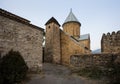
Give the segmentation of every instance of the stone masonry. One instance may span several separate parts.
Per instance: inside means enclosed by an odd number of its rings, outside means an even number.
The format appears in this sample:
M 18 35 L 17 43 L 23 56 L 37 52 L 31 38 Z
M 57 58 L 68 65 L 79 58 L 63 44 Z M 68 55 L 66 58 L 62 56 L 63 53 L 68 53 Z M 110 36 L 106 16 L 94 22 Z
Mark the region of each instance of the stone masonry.
M 116 53 L 120 52 L 120 31 L 116 32 L 117 33 L 113 32 L 111 33 L 113 34 L 107 33 L 108 34 L 103 34 L 101 41 L 101 51 L 104 53 Z
M 61 41 L 60 39 L 61 45 L 61 61 L 63 65 L 69 65 L 70 63 L 70 56 L 75 54 L 79 54 L 90 53 L 90 51 L 85 49 L 85 46 L 81 44 L 79 44 L 79 43 L 76 39 L 72 38 L 67 34 L 63 31 L 61 30 L 60 34 L 61 32 L 60 36 L 61 34 Z
M 29 23 L 31 22 L 27 20 L 18 16 L 8 12 L 2 9 L 0 9 L 0 51 L 3 56 L 5 54 L 12 49 L 16 51 L 19 51 L 23 57 L 29 68 L 29 70 L 33 71 L 37 71 L 41 70 L 42 64 L 42 49 L 43 33 L 43 29 L 32 24 Z
M 53 63 L 57 63 L 65 65 L 68 65 L 69 67 L 70 61 L 70 56 L 76 54 L 82 54 L 89 53 L 91 52 L 90 47 L 90 35 L 88 34 L 82 35 L 81 37 L 80 32 L 81 23 L 80 23 L 72 12 L 71 10 L 68 16 L 62 26 L 64 30 L 60 29 L 60 25 L 57 20 L 53 17 L 47 21 L 46 25 L 45 23 L 46 29 L 46 34 L 45 32 L 46 37 L 45 40 L 46 38 L 45 45 L 45 50 L 44 61 L 47 62 Z
M 48 19 L 48 22 L 44 25 L 46 25 L 46 39 L 45 43 L 46 41 L 45 46 L 45 50 L 44 61 L 47 62 L 56 63 L 60 64 L 61 60 L 61 56 L 60 41 L 60 27 L 59 29 L 60 26 L 58 22 L 56 21 L 57 20 L 52 17 L 49 21 Z
M 116 63 L 120 63 L 120 53 L 113 54 L 109 53 L 105 54 L 86 54 L 76 55 L 72 55 L 70 59 L 70 63 L 71 67 L 73 67 L 77 69 L 80 69 L 90 67 L 96 66 L 97 67 L 104 68 L 104 66 L 105 66 L 109 63 L 111 62 Z

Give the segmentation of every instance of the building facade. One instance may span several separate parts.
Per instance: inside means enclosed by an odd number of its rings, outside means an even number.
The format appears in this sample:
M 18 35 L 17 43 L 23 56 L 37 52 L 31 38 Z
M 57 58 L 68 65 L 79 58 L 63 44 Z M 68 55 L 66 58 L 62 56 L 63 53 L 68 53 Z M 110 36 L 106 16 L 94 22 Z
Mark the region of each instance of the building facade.
M 62 26 L 63 28 L 63 30 L 60 29 L 60 25 L 57 20 L 53 17 L 47 21 L 46 26 L 46 33 L 45 50 L 45 56 L 44 58 L 45 62 L 59 63 L 60 64 L 69 65 L 70 63 L 70 56 L 76 54 L 82 54 L 89 53 L 91 52 L 90 47 L 90 36 L 89 34 L 81 35 L 80 34 L 80 30 L 81 24 L 77 19 L 71 10 L 68 16 Z
M 2 9 L 0 9 L 0 52 L 3 56 L 4 55 L 12 49 L 15 51 L 19 51 L 23 57 L 28 66 L 30 71 L 37 71 L 41 70 L 42 64 L 42 47 L 43 35 L 43 31 L 45 31 L 41 28 L 34 25 L 30 23 L 31 22 L 27 20 L 14 14 L 13 14 Z

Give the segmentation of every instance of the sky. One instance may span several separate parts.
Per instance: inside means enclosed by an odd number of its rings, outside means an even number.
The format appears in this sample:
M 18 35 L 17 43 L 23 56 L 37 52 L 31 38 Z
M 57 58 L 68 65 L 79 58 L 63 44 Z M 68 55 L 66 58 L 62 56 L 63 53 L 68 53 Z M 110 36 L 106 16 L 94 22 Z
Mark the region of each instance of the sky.
M 118 32 L 116 31 L 120 30 L 120 0 L 0 0 L 0 8 L 1 8 L 19 16 L 20 16 L 31 21 L 32 24 L 36 25 L 45 29 L 45 24 L 51 17 L 55 17 L 60 24 L 62 25 L 64 22 L 69 13 L 71 8 L 74 14 L 80 22 L 81 24 L 81 29 L 80 31 L 81 35 L 84 34 L 90 34 L 91 44 L 91 50 L 93 50 L 101 48 L 101 41 L 102 35 L 103 33 L 107 34 L 108 32 L 112 33 L 113 31 Z M 61 28 L 62 30 L 62 27 Z

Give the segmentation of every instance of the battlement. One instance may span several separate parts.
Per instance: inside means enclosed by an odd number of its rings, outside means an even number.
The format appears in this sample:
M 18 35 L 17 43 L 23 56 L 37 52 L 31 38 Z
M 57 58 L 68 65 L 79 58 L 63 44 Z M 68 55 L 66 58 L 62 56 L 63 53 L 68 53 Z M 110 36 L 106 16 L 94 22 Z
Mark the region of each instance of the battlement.
M 120 31 L 114 32 L 114 31 L 111 33 L 108 32 L 107 34 L 103 34 L 101 41 L 101 51 L 104 52 L 120 52 Z
M 110 33 L 108 32 L 107 34 L 103 34 L 102 39 L 103 40 L 115 40 L 120 39 L 120 30 L 116 32 L 112 31 L 114 32 Z

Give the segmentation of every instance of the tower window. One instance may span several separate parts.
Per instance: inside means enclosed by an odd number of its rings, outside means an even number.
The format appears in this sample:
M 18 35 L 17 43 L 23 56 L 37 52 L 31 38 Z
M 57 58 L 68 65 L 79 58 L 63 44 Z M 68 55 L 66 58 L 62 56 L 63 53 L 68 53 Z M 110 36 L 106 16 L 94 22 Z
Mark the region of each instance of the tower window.
M 47 27 L 50 28 L 50 26 Z

